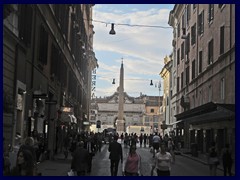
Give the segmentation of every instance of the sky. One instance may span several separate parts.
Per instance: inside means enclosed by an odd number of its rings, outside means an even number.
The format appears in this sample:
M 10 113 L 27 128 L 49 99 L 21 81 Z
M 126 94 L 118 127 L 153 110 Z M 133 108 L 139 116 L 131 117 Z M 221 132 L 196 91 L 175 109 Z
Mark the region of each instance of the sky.
M 123 60 L 124 72 L 124 92 L 133 97 L 139 97 L 141 93 L 150 96 L 157 96 L 162 95 L 162 79 L 159 74 L 164 66 L 164 57 L 169 56 L 172 52 L 173 29 L 168 25 L 169 13 L 173 8 L 174 4 L 96 4 L 93 8 L 93 23 L 95 33 L 93 39 L 93 49 L 99 65 L 96 71 L 96 82 L 95 97 L 104 97 L 113 95 L 119 85 L 120 71 L 121 63 Z M 108 33 L 111 29 L 111 23 L 114 23 L 115 36 Z M 130 26 L 127 25 L 161 26 L 163 28 L 152 27 Z M 150 87 L 150 81 L 152 80 L 154 85 Z M 114 78 L 116 84 L 111 84 Z M 159 84 L 161 84 L 161 88 L 159 88 Z

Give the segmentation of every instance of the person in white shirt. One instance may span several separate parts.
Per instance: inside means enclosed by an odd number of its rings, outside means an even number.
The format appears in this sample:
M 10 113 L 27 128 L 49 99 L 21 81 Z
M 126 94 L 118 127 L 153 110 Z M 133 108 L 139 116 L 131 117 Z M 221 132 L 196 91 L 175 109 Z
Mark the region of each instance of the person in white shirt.
M 153 159 L 155 156 L 155 151 L 158 152 L 159 151 L 159 147 L 161 139 L 160 138 L 156 132 L 155 135 L 154 135 L 152 140 L 153 144 Z
M 151 175 L 153 175 L 153 172 L 156 167 L 157 175 L 160 176 L 170 176 L 171 167 L 172 161 L 173 163 L 172 157 L 170 153 L 166 151 L 166 145 L 163 143 L 162 142 L 160 146 L 161 150 L 161 151 L 157 153 L 154 159 L 154 161 L 152 167 Z

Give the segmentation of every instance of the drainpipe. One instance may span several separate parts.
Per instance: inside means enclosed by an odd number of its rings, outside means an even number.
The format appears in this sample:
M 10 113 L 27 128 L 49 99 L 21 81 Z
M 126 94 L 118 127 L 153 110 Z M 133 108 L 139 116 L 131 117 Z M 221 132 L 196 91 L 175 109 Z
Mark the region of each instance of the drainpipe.
M 18 57 L 18 50 L 19 44 L 17 43 L 15 47 L 15 61 L 14 76 L 13 93 L 14 104 L 13 105 L 13 112 L 12 127 L 13 127 L 12 130 L 12 147 L 15 146 L 15 142 L 16 130 L 17 114 L 17 96 L 18 92 L 17 81 L 17 69 L 18 65 L 17 67 Z

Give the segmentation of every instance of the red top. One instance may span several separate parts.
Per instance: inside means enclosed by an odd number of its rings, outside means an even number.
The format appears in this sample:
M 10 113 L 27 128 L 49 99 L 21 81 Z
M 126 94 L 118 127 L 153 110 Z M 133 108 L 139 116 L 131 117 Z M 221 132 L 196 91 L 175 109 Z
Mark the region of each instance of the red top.
M 137 173 L 138 171 L 138 167 L 139 155 L 138 157 L 137 153 L 133 153 L 135 154 L 132 154 L 132 157 L 129 153 L 129 156 L 128 156 L 125 168 L 125 171 L 131 173 Z

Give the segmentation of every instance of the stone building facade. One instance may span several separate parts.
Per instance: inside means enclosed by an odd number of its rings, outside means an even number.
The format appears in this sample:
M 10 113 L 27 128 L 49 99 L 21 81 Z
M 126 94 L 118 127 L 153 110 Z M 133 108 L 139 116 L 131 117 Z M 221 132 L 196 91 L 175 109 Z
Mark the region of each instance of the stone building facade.
M 125 122 L 124 126 L 126 131 L 127 126 L 152 126 L 152 132 L 157 132 L 162 133 L 161 126 L 163 118 L 163 114 L 159 111 L 162 104 L 162 97 L 156 96 L 152 96 L 142 95 L 139 97 L 132 97 L 124 93 L 124 109 L 123 118 Z M 90 122 L 93 125 L 95 125 L 97 120 L 100 120 L 102 127 L 116 127 L 116 121 L 118 117 L 118 105 L 119 107 L 118 99 L 119 93 L 115 92 L 112 96 L 108 96 L 103 98 L 96 98 L 92 99 L 91 107 Z
M 175 84 L 176 91 L 170 97 L 175 98 L 174 105 L 176 105 L 176 110 L 175 115 L 177 123 L 175 129 L 177 136 L 185 148 L 190 148 L 192 144 L 196 144 L 199 151 L 204 152 L 208 152 L 211 142 L 216 142 L 219 151 L 224 147 L 225 143 L 229 143 L 234 150 L 235 148 L 235 4 L 176 4 L 170 13 L 169 18 L 169 25 L 173 27 L 173 65 L 171 71 L 172 77 L 171 82 Z
M 88 117 L 91 94 L 91 79 L 92 72 L 98 65 L 93 50 L 93 37 L 92 12 L 93 4 L 4 4 L 3 35 L 3 84 L 4 96 L 3 129 L 3 135 L 9 144 L 15 145 L 16 134 L 20 135 L 22 140 L 27 136 L 30 136 L 32 130 L 37 130 L 40 135 L 45 139 L 46 147 L 52 153 L 59 144 L 61 144 L 62 136 L 61 132 L 66 132 L 66 128 L 78 131 L 84 128 L 83 123 Z M 72 118 L 63 118 L 66 112 Z

